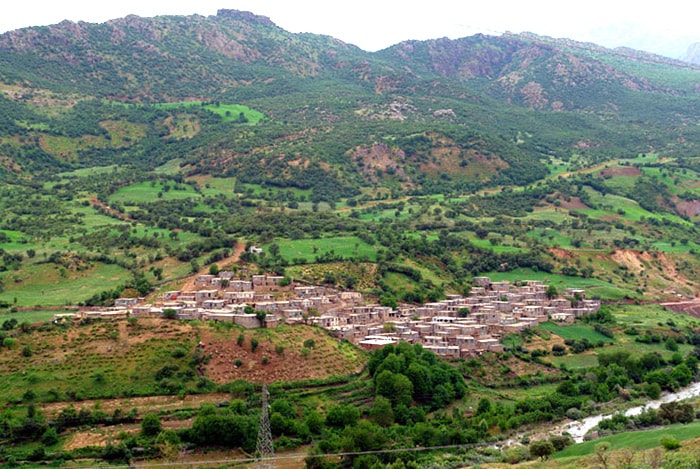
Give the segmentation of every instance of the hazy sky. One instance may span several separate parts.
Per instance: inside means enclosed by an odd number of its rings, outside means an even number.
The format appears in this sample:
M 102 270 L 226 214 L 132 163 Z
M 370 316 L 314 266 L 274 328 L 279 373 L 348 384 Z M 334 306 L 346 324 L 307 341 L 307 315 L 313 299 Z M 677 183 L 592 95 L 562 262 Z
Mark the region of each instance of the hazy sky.
M 133 14 L 141 16 L 198 14 L 213 15 L 220 8 L 243 10 L 270 17 L 277 25 L 289 31 L 327 34 L 370 51 L 379 50 L 406 39 L 455 38 L 469 36 L 480 32 L 495 35 L 508 31 L 516 33 L 526 31 L 542 35 L 588 41 L 609 47 L 626 46 L 650 51 L 677 58 L 683 56 L 689 44 L 700 41 L 700 3 L 692 0 L 591 0 L 575 2 L 544 0 L 347 0 L 126 0 L 89 2 L 84 0 L 18 0 L 4 7 L 0 19 L 0 32 L 31 26 L 54 24 L 66 19 L 74 21 L 100 22 Z

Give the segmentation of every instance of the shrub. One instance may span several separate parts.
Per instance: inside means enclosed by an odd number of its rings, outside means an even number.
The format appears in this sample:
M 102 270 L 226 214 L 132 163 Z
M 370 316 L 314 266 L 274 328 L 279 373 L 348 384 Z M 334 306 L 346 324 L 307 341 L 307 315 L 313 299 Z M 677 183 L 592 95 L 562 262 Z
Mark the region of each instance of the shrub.
M 549 455 L 553 454 L 555 452 L 555 448 L 551 441 L 547 440 L 539 440 L 531 443 L 529 447 L 532 456 L 541 458 L 543 460 L 549 459 Z
M 660 443 L 666 450 L 670 451 L 678 449 L 680 447 L 680 443 L 678 439 L 672 436 L 668 435 L 665 435 L 660 438 Z
M 556 451 L 560 451 L 564 449 L 574 443 L 573 438 L 567 434 L 562 435 L 553 435 L 550 437 L 550 441 L 553 445 Z
M 529 459 L 530 455 L 527 447 L 523 446 L 517 446 L 508 449 L 504 452 L 503 461 L 510 464 L 517 464 L 525 461 Z
M 269 362 L 269 358 L 266 356 L 265 355 L 262 359 L 262 363 L 263 365 L 267 365 Z
M 256 338 L 252 338 L 251 341 L 251 351 L 254 352 L 255 352 L 258 347 L 259 343 L 259 342 Z
M 150 413 L 145 415 L 142 421 L 141 426 L 141 431 L 142 435 L 149 437 L 153 437 L 158 435 L 162 429 L 162 424 L 159 417 L 155 413 Z
M 304 347 L 310 349 L 315 347 L 315 340 L 313 339 L 308 339 L 304 341 L 303 346 Z
M 234 365 L 237 367 L 239 367 L 243 365 L 243 361 L 239 358 L 234 361 Z
M 52 446 L 58 442 L 58 437 L 56 429 L 53 427 L 48 427 L 41 437 L 41 441 L 43 445 L 48 446 Z

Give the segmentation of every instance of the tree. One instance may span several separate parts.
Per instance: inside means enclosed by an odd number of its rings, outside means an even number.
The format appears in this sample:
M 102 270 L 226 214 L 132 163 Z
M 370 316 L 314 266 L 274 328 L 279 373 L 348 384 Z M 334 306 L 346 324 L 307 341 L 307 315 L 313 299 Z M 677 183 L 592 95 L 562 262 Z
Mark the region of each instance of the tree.
M 555 452 L 555 448 L 551 441 L 547 440 L 539 440 L 531 443 L 529 447 L 532 456 L 538 457 L 542 460 L 548 460 L 550 455 Z
M 376 396 L 370 410 L 370 417 L 374 422 L 383 427 L 390 426 L 394 421 L 394 415 L 391 403 L 388 399 L 383 396 Z
M 387 369 L 378 374 L 375 381 L 376 393 L 389 399 L 393 405 L 403 404 L 408 406 L 413 402 L 413 384 L 405 375 L 398 373 L 393 373 Z
M 331 407 L 326 415 L 326 425 L 338 428 L 343 428 L 346 426 L 351 426 L 357 423 L 360 417 L 360 412 L 357 407 L 346 405 L 336 405 Z
M 219 266 L 215 263 L 213 264 L 211 264 L 209 268 L 209 274 L 212 275 L 218 275 L 219 271 Z
M 558 291 L 556 287 L 554 285 L 550 284 L 547 288 L 545 293 L 548 299 L 553 299 L 558 297 Z
M 148 413 L 143 419 L 141 425 L 141 432 L 143 436 L 150 437 L 155 437 L 161 432 L 162 428 L 162 424 L 160 419 L 157 414 L 153 413 Z
M 48 446 L 52 446 L 58 442 L 58 435 L 56 429 L 53 427 L 48 427 L 42 436 L 41 441 L 43 445 Z

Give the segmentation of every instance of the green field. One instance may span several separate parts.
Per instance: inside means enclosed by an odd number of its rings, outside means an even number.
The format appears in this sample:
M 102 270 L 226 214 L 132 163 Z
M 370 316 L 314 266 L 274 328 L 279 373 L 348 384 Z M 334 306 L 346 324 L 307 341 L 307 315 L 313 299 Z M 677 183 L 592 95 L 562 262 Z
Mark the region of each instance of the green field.
M 550 356 L 548 359 L 551 363 L 557 366 L 565 365 L 569 369 L 576 369 L 589 368 L 598 366 L 598 359 L 596 353 L 583 353 L 579 354 L 570 354 L 563 356 Z
M 4 243 L 0 243 L 0 248 L 7 251 L 20 250 L 24 250 L 32 248 L 36 248 L 40 246 L 29 242 L 30 238 L 23 233 L 18 231 L 6 230 L 0 230 L 0 233 L 3 233 L 11 241 Z
M 581 288 L 586 290 L 588 297 L 599 297 L 602 299 L 617 300 L 635 296 L 634 291 L 616 287 L 609 283 L 598 279 L 566 276 L 547 272 L 534 271 L 530 269 L 519 268 L 511 271 L 503 272 L 489 272 L 482 275 L 489 277 L 494 281 L 507 281 L 514 283 L 518 281 L 533 280 L 539 280 L 553 285 L 559 289 L 568 288 Z
M 627 432 L 605 437 L 590 441 L 570 446 L 563 450 L 552 455 L 552 458 L 557 459 L 571 457 L 578 457 L 593 454 L 597 445 L 603 442 L 610 442 L 610 451 L 618 450 L 627 448 L 635 450 L 643 450 L 653 448 L 660 446 L 660 438 L 665 435 L 670 435 L 681 441 L 692 439 L 700 437 L 700 421 L 696 421 L 687 425 L 679 424 L 673 425 L 665 428 L 632 432 Z M 694 467 L 692 466 L 682 466 L 685 467 Z
M 172 184 L 166 184 L 170 189 L 165 189 L 166 183 L 159 181 L 145 181 L 122 187 L 110 196 L 110 203 L 116 203 L 126 205 L 133 205 L 160 200 L 172 200 L 190 198 L 199 198 L 202 196 L 195 192 L 194 188 L 188 184 L 181 184 L 176 187 Z
M 10 319 L 15 319 L 19 323 L 27 322 L 31 324 L 50 321 L 55 314 L 66 313 L 70 313 L 75 311 L 63 310 L 39 310 L 35 311 L 21 311 L 10 313 L 0 313 L 0 323 Z
M 279 255 L 286 260 L 291 262 L 295 259 L 304 259 L 308 262 L 312 262 L 316 257 L 331 251 L 346 258 L 356 258 L 366 256 L 369 261 L 376 261 L 376 257 L 377 251 L 375 247 L 366 243 L 358 237 L 351 236 L 349 237 L 336 237 L 315 239 L 281 240 L 275 243 L 279 248 Z M 269 252 L 270 243 L 262 246 L 264 252 Z
M 592 343 L 595 344 L 601 341 L 607 343 L 613 342 L 614 340 L 594 330 L 590 327 L 582 325 L 560 325 L 549 322 L 545 322 L 537 327 L 537 329 L 545 330 L 553 333 L 565 339 L 578 340 L 586 339 Z
M 156 107 L 164 109 L 175 109 L 179 107 L 187 107 L 200 106 L 209 111 L 222 117 L 224 122 L 233 122 L 238 120 L 242 113 L 250 124 L 256 124 L 266 116 L 260 112 L 252 109 L 244 105 L 238 104 L 227 104 L 219 103 L 204 104 L 200 101 L 184 101 L 186 102 L 164 103 L 155 104 Z
M 0 294 L 0 300 L 16 306 L 53 306 L 74 305 L 91 297 L 96 293 L 113 288 L 126 280 L 131 276 L 127 270 L 114 264 L 106 264 L 97 263 L 81 271 L 70 271 L 52 264 L 31 264 L 23 266 L 21 270 L 13 272 L 5 284 L 5 291 Z
M 641 305 L 626 305 L 623 307 L 612 307 L 612 312 L 616 320 L 626 326 L 635 326 L 644 329 L 654 329 L 674 325 L 678 327 L 691 327 L 696 328 L 700 327 L 700 319 L 694 317 L 686 314 L 680 314 L 667 309 L 660 305 L 656 304 L 645 304 Z

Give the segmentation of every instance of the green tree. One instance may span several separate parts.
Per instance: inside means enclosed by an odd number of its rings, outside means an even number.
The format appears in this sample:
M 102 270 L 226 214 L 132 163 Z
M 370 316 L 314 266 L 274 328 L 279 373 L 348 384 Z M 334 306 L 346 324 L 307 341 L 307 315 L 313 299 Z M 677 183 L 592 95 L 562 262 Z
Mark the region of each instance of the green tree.
M 58 436 L 57 432 L 55 428 L 50 426 L 46 430 L 43 434 L 41 440 L 42 444 L 46 446 L 52 446 L 58 442 Z
M 532 456 L 538 457 L 542 460 L 548 460 L 550 455 L 555 452 L 555 448 L 552 442 L 548 440 L 540 440 L 532 442 L 529 446 L 530 452 Z
M 141 423 L 141 434 L 147 437 L 154 437 L 158 435 L 162 430 L 162 424 L 160 419 L 156 413 L 150 413 L 145 415 Z
M 331 427 L 340 428 L 355 425 L 358 421 L 360 417 L 360 412 L 358 408 L 354 406 L 344 405 L 335 405 L 331 407 L 326 415 L 326 425 Z
M 409 379 L 404 375 L 399 373 L 394 373 L 388 370 L 384 370 L 377 375 L 375 381 L 376 393 L 389 399 L 393 405 L 403 404 L 409 406 L 413 400 L 413 385 Z
M 370 417 L 374 422 L 383 427 L 390 426 L 394 421 L 394 415 L 391 403 L 388 399 L 383 396 L 376 396 L 370 409 Z

